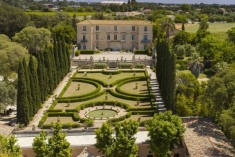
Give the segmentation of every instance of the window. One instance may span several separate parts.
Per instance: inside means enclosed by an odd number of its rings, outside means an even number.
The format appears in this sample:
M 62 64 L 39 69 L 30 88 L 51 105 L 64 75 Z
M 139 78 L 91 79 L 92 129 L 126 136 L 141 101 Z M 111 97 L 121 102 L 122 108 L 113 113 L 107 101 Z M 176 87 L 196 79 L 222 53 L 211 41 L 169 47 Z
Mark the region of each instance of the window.
M 148 41 L 148 35 L 144 35 L 143 37 L 143 41 L 146 42 Z
M 99 26 L 96 26 L 96 31 L 99 31 Z
M 107 35 L 107 40 L 110 40 L 110 34 Z
M 114 40 L 117 40 L 117 35 L 114 35 Z
M 114 31 L 117 31 L 117 26 L 114 26 Z
M 147 26 L 145 26 L 144 29 L 144 31 L 147 31 Z
M 122 34 L 122 40 L 125 40 L 125 34 Z
M 86 26 L 83 26 L 83 31 L 86 31 Z
M 82 49 L 85 50 L 86 50 L 86 45 L 84 45 L 86 44 L 82 45 Z
M 86 41 L 86 35 L 83 35 L 82 41 L 84 41 L 82 42 Z
M 132 31 L 135 31 L 135 26 L 132 26 Z
M 96 34 L 96 40 L 99 40 L 99 34 Z
M 132 40 L 135 40 L 135 35 L 133 33 L 132 38 Z

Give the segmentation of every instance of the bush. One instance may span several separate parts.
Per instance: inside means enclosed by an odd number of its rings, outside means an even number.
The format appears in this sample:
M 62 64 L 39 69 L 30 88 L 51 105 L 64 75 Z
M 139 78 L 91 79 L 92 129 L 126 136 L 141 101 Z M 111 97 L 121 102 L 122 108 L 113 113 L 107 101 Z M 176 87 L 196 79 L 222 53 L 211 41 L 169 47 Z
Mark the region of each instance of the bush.
M 113 74 L 111 75 L 116 75 L 122 73 L 122 70 L 114 70 L 116 71 L 108 70 L 102 70 L 102 74 L 108 75 Z
M 96 69 L 103 69 L 107 68 L 107 64 L 105 63 L 95 63 L 93 65 L 95 70 Z
M 125 95 L 120 93 L 115 92 L 112 88 L 110 91 L 110 94 L 116 97 L 128 100 L 132 100 L 137 101 L 139 99 L 141 101 L 148 101 L 149 99 L 149 97 L 138 97 L 129 95 Z
M 122 69 L 132 69 L 133 68 L 133 64 L 131 63 L 120 62 L 118 65 L 119 68 Z
M 54 109 L 50 110 L 50 109 L 46 111 L 48 112 L 62 112 L 62 109 Z
M 75 55 L 75 56 L 79 56 L 80 54 L 80 50 L 76 50 Z
M 68 82 L 63 89 L 59 95 L 58 98 L 62 97 L 63 95 L 70 85 L 72 81 L 73 80 L 69 80 Z
M 95 52 L 95 50 L 80 50 L 80 54 L 94 54 Z
M 148 51 L 146 50 L 136 50 L 135 53 L 137 55 L 148 55 Z
M 137 69 L 144 69 L 145 67 L 145 65 L 143 64 L 136 64 L 135 67 Z

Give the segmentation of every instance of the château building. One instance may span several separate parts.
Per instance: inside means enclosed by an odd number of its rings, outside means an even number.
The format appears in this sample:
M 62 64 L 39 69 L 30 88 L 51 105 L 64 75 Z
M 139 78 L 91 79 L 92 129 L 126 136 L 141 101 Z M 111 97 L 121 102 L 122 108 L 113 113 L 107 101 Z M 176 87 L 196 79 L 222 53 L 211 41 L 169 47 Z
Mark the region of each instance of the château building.
M 134 50 L 132 49 L 145 50 L 147 45 L 152 43 L 153 35 L 152 30 L 152 26 L 151 22 L 142 20 L 137 20 L 133 21 L 129 20 L 86 20 L 77 24 L 77 43 L 81 45 L 81 50 L 92 50 L 96 49 L 103 50 L 111 50 L 115 51 L 122 50 Z

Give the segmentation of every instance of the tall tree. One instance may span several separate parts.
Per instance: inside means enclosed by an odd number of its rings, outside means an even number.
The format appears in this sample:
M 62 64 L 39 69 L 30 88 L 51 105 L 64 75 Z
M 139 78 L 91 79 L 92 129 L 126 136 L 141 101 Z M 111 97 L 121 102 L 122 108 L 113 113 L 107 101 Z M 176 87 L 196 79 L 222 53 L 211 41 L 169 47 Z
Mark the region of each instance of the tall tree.
M 17 140 L 13 135 L 11 135 L 8 137 L 4 137 L 4 136 L 0 134 L 0 156 L 3 157 L 22 157 L 21 153 L 21 149 L 20 149 L 19 145 L 16 144 Z
M 17 99 L 17 119 L 19 123 L 26 125 L 29 123 L 29 107 L 27 95 L 27 85 L 25 77 L 26 77 L 25 74 L 23 64 L 22 62 L 19 63 L 18 74 L 18 82 Z
M 171 152 L 174 146 L 174 144 L 177 144 L 182 140 L 185 129 L 180 118 L 176 115 L 172 115 L 172 111 L 166 111 L 168 112 L 161 113 L 157 115 L 155 115 L 152 119 L 147 122 L 146 127 L 149 132 L 148 136 L 150 137 L 150 148 L 153 153 L 158 157 L 167 157 Z
M 168 38 L 170 37 L 170 33 L 175 30 L 175 26 L 174 21 L 170 18 L 165 18 L 161 23 L 161 27 L 163 31 L 165 31 L 167 39 Z
M 53 126 L 53 133 L 51 137 L 47 138 L 47 133 L 43 131 L 40 134 L 40 136 L 35 137 L 33 144 L 32 144 L 34 152 L 36 153 L 36 157 L 67 157 L 71 156 L 71 152 L 70 143 L 64 138 L 66 138 L 66 134 L 61 132 L 62 126 L 59 122 L 56 122 Z M 48 143 L 47 141 L 48 138 Z
M 138 153 L 138 146 L 135 144 L 136 138 L 133 136 L 137 133 L 138 129 L 138 122 L 130 120 L 131 121 L 124 121 L 123 123 L 119 124 L 116 125 L 114 130 L 113 130 L 111 125 L 106 123 L 104 123 L 100 129 L 95 130 L 96 135 L 96 139 L 97 141 L 95 145 L 102 153 L 109 157 L 123 156 L 128 157 L 135 157 Z M 111 136 L 115 130 L 115 137 Z
M 37 113 L 37 112 L 40 107 L 41 102 L 40 95 L 41 95 L 39 85 L 37 71 L 37 65 L 35 60 L 37 60 L 31 55 L 30 54 L 29 69 L 29 76 L 31 92 L 32 97 L 33 101 L 33 114 Z

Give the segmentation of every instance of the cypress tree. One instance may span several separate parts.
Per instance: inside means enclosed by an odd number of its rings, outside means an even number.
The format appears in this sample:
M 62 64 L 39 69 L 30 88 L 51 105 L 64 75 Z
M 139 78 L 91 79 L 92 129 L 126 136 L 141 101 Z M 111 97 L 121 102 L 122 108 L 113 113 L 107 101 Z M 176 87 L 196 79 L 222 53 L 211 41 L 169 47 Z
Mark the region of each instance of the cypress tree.
M 53 38 L 53 46 L 54 50 L 53 48 L 54 53 L 54 57 L 56 70 L 56 78 L 57 76 L 56 82 L 57 80 L 56 84 L 58 84 L 60 81 L 60 71 L 61 71 L 60 67 L 60 63 L 58 53 L 58 48 L 57 37 L 54 33 Z
M 31 88 L 29 76 L 29 71 L 28 66 L 24 57 L 23 61 L 23 65 L 24 69 L 25 79 L 27 87 L 27 96 L 28 102 L 29 116 L 32 117 L 34 116 L 33 111 L 33 101 L 31 93 Z
M 44 76 L 43 67 L 44 69 L 43 65 L 43 61 L 41 55 L 41 53 L 37 53 L 38 65 L 37 73 L 38 77 L 39 86 L 40 92 L 40 97 L 41 103 L 43 103 L 45 99 L 45 89 Z
M 51 59 L 51 63 L 52 75 L 53 89 L 55 89 L 57 84 L 57 75 L 56 71 L 57 73 L 56 68 L 54 55 L 53 48 L 54 47 L 50 46 L 50 53 L 49 54 Z
M 18 81 L 17 98 L 17 118 L 18 122 L 25 125 L 26 126 L 29 122 L 30 119 L 29 114 L 28 102 L 27 93 L 27 87 L 25 75 L 23 64 L 22 62 L 19 63 L 18 72 Z
M 185 31 L 185 24 L 183 22 L 182 27 L 182 31 Z
M 37 69 L 34 59 L 32 55 L 30 55 L 29 68 L 29 75 L 31 90 L 32 99 L 34 103 L 33 112 L 35 115 L 40 107 L 41 102 L 40 95 L 41 95 L 39 86 L 38 77 L 36 69 Z

